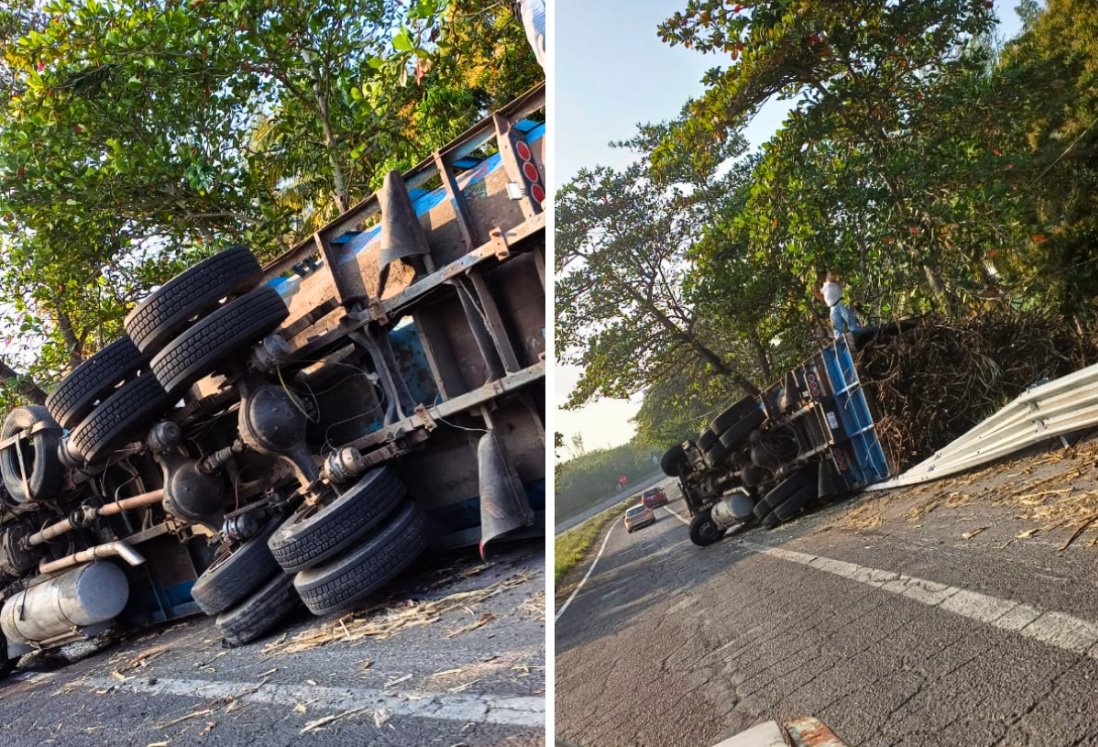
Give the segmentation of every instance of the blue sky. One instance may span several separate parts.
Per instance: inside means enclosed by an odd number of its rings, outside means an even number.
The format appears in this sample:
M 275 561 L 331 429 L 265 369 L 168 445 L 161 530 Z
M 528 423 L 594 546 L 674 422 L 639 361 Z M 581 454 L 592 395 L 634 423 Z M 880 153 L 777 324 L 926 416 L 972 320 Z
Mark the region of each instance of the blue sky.
M 657 38 L 656 25 L 686 6 L 686 0 L 555 0 L 555 41 L 553 65 L 555 78 L 556 178 L 566 181 L 585 165 L 623 166 L 633 156 L 627 151 L 609 148 L 608 142 L 630 138 L 637 123 L 673 119 L 687 99 L 704 91 L 700 81 L 706 70 L 724 63 L 724 58 L 665 45 Z M 558 411 L 557 429 L 569 439 L 572 433 L 581 432 L 587 449 L 623 444 L 631 438 L 635 429 L 627 420 L 637 411 L 638 401 L 604 400 L 576 411 Z M 755 147 L 767 140 L 780 124 L 791 102 L 775 102 L 762 109 L 745 134 Z M 1021 25 L 1013 10 L 1016 0 L 997 0 L 996 9 L 1001 21 L 998 33 L 1006 39 L 1016 34 Z M 557 401 L 562 401 L 578 379 L 579 371 L 566 366 L 558 369 L 555 390 Z

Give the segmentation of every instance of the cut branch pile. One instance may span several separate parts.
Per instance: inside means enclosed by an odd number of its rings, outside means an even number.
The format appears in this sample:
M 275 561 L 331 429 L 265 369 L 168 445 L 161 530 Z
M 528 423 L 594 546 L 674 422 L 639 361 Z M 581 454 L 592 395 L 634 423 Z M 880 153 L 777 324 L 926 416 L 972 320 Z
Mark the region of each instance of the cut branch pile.
M 951 321 L 927 317 L 901 334 L 883 335 L 858 351 L 858 368 L 865 390 L 876 410 L 877 431 L 887 454 L 901 470 L 927 457 L 976 425 L 1034 384 L 1059 377 L 1098 361 L 1098 350 L 1092 337 L 1076 334 L 1065 319 L 1031 313 L 1021 314 L 997 313 L 967 320 Z

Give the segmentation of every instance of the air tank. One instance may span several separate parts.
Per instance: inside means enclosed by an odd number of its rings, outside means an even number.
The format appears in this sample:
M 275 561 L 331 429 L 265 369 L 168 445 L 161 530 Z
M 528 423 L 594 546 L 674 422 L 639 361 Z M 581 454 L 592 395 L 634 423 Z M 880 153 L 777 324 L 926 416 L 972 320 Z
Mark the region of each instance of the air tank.
M 129 592 L 128 580 L 121 568 L 109 562 L 96 561 L 72 569 L 18 593 L 6 600 L 0 611 L 0 626 L 10 648 L 25 649 L 30 644 L 43 642 L 83 628 L 110 621 L 122 612 L 128 600 Z
M 737 489 L 721 497 L 721 501 L 714 505 L 711 511 L 711 518 L 720 526 L 728 528 L 749 518 L 752 512 L 754 501 L 744 489 Z

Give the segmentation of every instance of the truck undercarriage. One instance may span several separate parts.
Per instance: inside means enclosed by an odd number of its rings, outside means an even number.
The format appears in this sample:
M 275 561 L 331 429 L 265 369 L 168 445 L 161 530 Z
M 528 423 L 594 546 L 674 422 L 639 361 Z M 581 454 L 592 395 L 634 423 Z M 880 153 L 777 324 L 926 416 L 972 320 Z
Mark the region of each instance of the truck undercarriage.
M 403 176 L 391 172 L 382 189 L 264 268 L 245 247 L 229 247 L 154 290 L 126 317 L 126 334 L 72 371 L 41 406 L 18 407 L 6 416 L 0 435 L 0 633 L 0 669 L 10 670 L 27 651 L 203 612 L 214 617 L 227 642 L 240 645 L 261 636 L 301 602 L 318 616 L 347 611 L 380 589 L 423 554 L 543 534 L 544 506 L 545 250 L 543 200 L 544 89 L 540 87 L 524 95 Z

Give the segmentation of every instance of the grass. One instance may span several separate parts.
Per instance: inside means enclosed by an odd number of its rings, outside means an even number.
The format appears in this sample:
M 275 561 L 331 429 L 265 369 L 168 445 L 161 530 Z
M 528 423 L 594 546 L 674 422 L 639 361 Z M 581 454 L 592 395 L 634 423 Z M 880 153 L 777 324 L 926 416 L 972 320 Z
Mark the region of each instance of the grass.
M 620 517 L 629 506 L 636 501 L 637 496 L 634 495 L 624 499 L 619 503 L 592 517 L 581 524 L 562 533 L 555 538 L 555 582 L 559 584 L 561 580 L 568 572 L 585 558 L 592 545 L 610 523 Z

